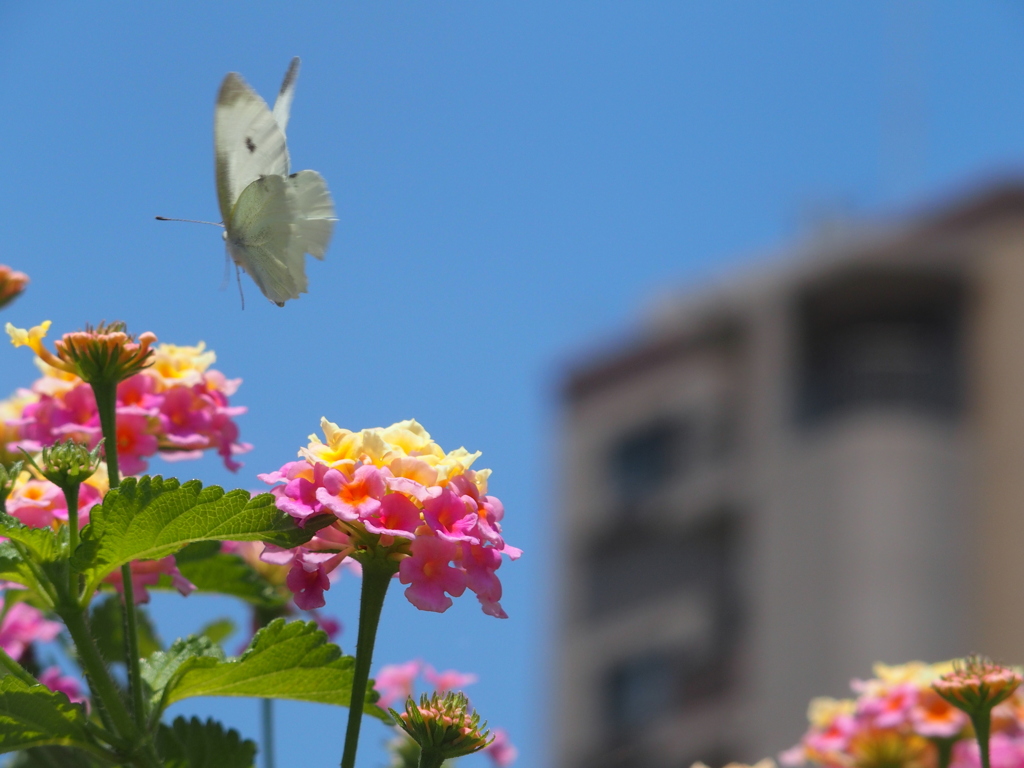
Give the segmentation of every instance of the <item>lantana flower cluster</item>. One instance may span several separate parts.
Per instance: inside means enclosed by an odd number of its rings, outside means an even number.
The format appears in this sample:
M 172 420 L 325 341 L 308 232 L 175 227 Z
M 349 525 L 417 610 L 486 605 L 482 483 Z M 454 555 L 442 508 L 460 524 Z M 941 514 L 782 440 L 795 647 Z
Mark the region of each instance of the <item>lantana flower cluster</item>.
M 918 661 L 898 666 L 875 665 L 875 678 L 852 681 L 851 687 L 858 697 L 851 699 L 816 698 L 812 701 L 808 713 L 810 727 L 799 744 L 781 755 L 782 764 L 792 766 L 808 762 L 838 768 L 872 768 L 884 765 L 930 768 L 939 764 L 939 751 L 949 749 L 950 768 L 979 768 L 979 751 L 968 716 L 941 696 L 933 686 L 954 671 L 952 662 L 929 665 Z M 1024 698 L 1019 689 L 992 709 L 991 759 L 993 768 L 1024 768 Z
M 124 474 L 140 474 L 148 468 L 147 459 L 158 453 L 167 460 L 196 459 L 204 450 L 215 449 L 233 472 L 241 466 L 233 457 L 252 448 L 240 440 L 235 417 L 245 412 L 247 408 L 231 405 L 229 400 L 242 381 L 228 378 L 211 367 L 217 356 L 201 342 L 195 346 L 154 345 L 151 365 L 121 382 L 117 388 L 116 416 L 118 457 Z M 30 346 L 39 356 L 36 361 L 43 374 L 29 389 L 21 389 L 0 404 L 0 416 L 5 420 L 0 430 L 8 454 L 23 449 L 32 453 L 61 439 L 71 438 L 93 448 L 101 438 L 100 418 L 91 386 L 76 375 L 50 364 L 41 341 L 49 326 L 48 322 L 28 331 L 8 327 L 14 344 Z M 70 349 L 73 337 L 61 341 Z
M 292 566 L 287 581 L 299 607 L 306 609 L 322 607 L 329 574 L 348 558 L 385 548 L 387 556 L 400 561 L 398 576 L 411 603 L 421 610 L 444 612 L 468 589 L 476 594 L 486 614 L 506 619 L 507 615 L 500 605 L 502 586 L 496 574 L 504 554 L 515 560 L 522 551 L 504 543 L 500 522 L 505 514 L 500 500 L 486 492 L 490 470 L 470 468 L 480 455 L 462 448 L 446 453 L 414 419 L 355 432 L 342 428 L 324 418 L 321 422 L 325 440 L 311 434 L 309 444 L 299 452 L 300 459 L 259 477 L 272 486 L 278 507 L 302 525 L 320 515 L 329 514 L 337 519 L 303 546 L 289 551 L 267 547 L 264 560 Z

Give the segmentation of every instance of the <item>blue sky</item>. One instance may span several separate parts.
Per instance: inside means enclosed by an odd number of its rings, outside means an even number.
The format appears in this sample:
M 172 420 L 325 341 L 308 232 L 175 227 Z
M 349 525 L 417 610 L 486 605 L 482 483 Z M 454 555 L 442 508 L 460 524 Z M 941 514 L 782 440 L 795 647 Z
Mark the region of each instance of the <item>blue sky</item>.
M 50 317 L 56 332 L 115 317 L 174 343 L 208 342 L 225 374 L 246 380 L 235 400 L 251 409 L 241 420 L 243 438 L 256 446 L 235 478 L 211 460 L 152 469 L 252 489 L 256 475 L 289 459 L 324 415 L 353 429 L 417 417 L 443 445 L 480 449 L 508 511 L 506 533 L 527 555 L 502 569 L 509 621 L 485 617 L 468 597 L 445 615 L 419 613 L 396 590 L 386 605 L 377 663 L 415 658 L 479 673 L 482 681 L 468 691 L 487 719 L 510 730 L 526 766 L 547 766 L 546 739 L 562 716 L 550 707 L 553 579 L 562 542 L 554 538 L 559 505 L 557 387 L 568 360 L 600 340 L 622 335 L 646 301 L 669 286 L 692 286 L 751 262 L 799 237 L 822 211 L 858 216 L 890 215 L 1023 167 L 1024 138 L 1024 3 L 995 0 L 983 3 L 558 3 L 6 3 L 0 6 L 0 96 L 5 167 L 0 177 L 0 261 L 31 273 L 32 287 L 2 318 L 25 326 Z M 326 262 L 309 264 L 310 294 L 278 310 L 247 281 L 244 312 L 233 285 L 220 291 L 225 260 L 219 232 L 207 227 L 153 222 L 154 215 L 218 219 L 212 174 L 212 105 L 221 78 L 233 69 L 271 98 L 292 55 L 304 59 L 288 134 L 294 168 L 321 171 L 332 189 L 341 218 Z M 332 765 L 340 753 L 344 711 L 295 704 L 280 707 L 279 766 Z M 194 629 L 225 608 L 217 600 L 167 598 L 155 603 L 165 640 Z M 258 734 L 255 703 L 198 699 L 178 709 L 217 716 L 251 736 Z M 343 579 L 330 593 L 329 610 L 348 624 L 341 645 L 352 648 L 357 582 Z M 0 365 L 0 392 L 31 383 L 29 354 L 10 350 Z M 368 727 L 362 767 L 378 765 L 382 731 Z

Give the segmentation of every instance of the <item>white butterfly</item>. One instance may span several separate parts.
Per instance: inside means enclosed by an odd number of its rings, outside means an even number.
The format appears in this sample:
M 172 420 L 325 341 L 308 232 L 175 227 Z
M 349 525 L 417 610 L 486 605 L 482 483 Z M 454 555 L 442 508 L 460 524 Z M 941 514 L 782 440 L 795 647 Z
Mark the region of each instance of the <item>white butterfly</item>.
M 236 73 L 229 73 L 221 85 L 216 102 L 214 128 L 216 182 L 218 201 L 225 229 L 224 237 L 230 258 L 251 276 L 265 296 L 279 306 L 305 292 L 308 285 L 304 265 L 304 253 L 323 260 L 336 219 L 333 202 L 322 175 L 309 169 L 289 174 L 289 158 L 285 136 L 300 61 L 297 56 L 290 63 L 272 112 L 261 97 Z

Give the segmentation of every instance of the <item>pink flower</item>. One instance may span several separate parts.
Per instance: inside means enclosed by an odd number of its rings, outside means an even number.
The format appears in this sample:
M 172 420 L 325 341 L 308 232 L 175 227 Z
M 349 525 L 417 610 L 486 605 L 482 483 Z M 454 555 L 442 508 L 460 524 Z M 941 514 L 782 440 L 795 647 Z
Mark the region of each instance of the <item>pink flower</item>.
M 396 536 L 412 540 L 416 537 L 415 532 L 420 523 L 420 510 L 409 498 L 400 493 L 392 493 L 385 496 L 376 513 L 364 517 L 363 522 L 366 531 L 384 536 Z
M 1019 768 L 1024 762 L 1024 745 L 1019 738 L 1015 738 L 1005 733 L 995 733 L 990 736 L 989 746 L 990 752 L 990 763 L 992 768 Z M 981 768 L 980 755 L 977 741 L 973 738 L 959 740 L 954 746 L 950 768 Z
M 290 583 L 301 595 L 296 603 L 305 607 L 323 604 L 324 576 L 339 566 L 377 556 L 398 564 L 398 579 L 409 587 L 404 594 L 418 609 L 443 612 L 469 587 L 476 594 L 486 614 L 506 618 L 499 601 L 503 590 L 496 574 L 504 553 L 514 560 L 523 553 L 505 543 L 501 533 L 502 503 L 486 493 L 490 470 L 470 470 L 479 455 L 462 448 L 445 453 L 416 421 L 408 420 L 388 427 L 350 431 L 325 420 L 321 421 L 326 443 L 313 435 L 308 446 L 299 453 L 305 460 L 287 463 L 278 470 L 258 476 L 270 485 L 278 507 L 302 525 L 311 515 L 332 512 L 338 521 L 320 530 L 310 541 L 289 553 L 268 548 L 262 556 L 263 561 L 291 566 Z M 332 556 L 308 559 L 310 553 Z
M 967 715 L 942 698 L 934 690 L 923 690 L 910 714 L 910 719 L 915 732 L 925 737 L 951 738 L 962 732 L 966 727 L 969 721 Z
M 449 487 L 439 488 L 437 493 L 424 502 L 424 519 L 437 536 L 451 542 L 466 541 L 472 543 L 479 543 L 479 539 L 470 534 L 476 527 L 478 517 L 473 509 L 468 508 L 465 501 Z
M 295 604 L 302 610 L 312 610 L 325 606 L 324 592 L 331 585 L 325 564 L 340 558 L 333 553 L 301 551 L 294 556 L 286 581 L 287 587 L 293 592 Z
M 137 474 L 146 471 L 148 464 L 143 457 L 157 453 L 158 440 L 151 430 L 150 418 L 136 411 L 128 412 L 126 408 L 118 408 L 116 422 L 116 434 L 118 457 L 121 469 L 127 475 Z
M 467 576 L 467 585 L 477 596 L 485 613 L 500 618 L 507 618 L 507 615 L 501 607 L 499 601 L 502 596 L 502 587 L 496 573 L 501 564 L 501 552 L 494 548 L 462 543 L 463 552 L 462 563 Z
M 475 683 L 478 679 L 477 675 L 470 673 L 462 673 L 455 670 L 448 670 L 439 673 L 432 666 L 427 665 L 424 670 L 424 677 L 434 688 L 439 693 L 443 693 L 453 690 L 460 690 L 466 686 Z
M 380 469 L 372 465 L 359 465 L 351 475 L 332 468 L 326 472 L 323 489 L 317 491 L 317 498 L 323 505 L 342 520 L 353 521 L 366 518 L 379 512 L 386 488 L 385 476 Z M 327 467 L 318 463 L 316 467 Z
M 68 518 L 65 497 L 59 487 L 49 481 L 31 479 L 17 487 L 8 498 L 6 504 L 8 513 L 17 518 L 26 525 L 33 527 L 49 527 L 56 521 L 66 522 Z M 101 501 L 99 490 L 88 484 L 81 484 L 79 494 L 79 523 L 81 527 L 87 523 L 90 509 Z
M 886 690 L 884 695 L 861 699 L 857 711 L 858 715 L 873 719 L 875 726 L 882 728 L 896 728 L 908 721 L 912 708 L 917 704 L 918 690 L 916 686 L 908 684 L 894 686 Z
M 437 537 L 418 537 L 411 543 L 411 556 L 401 561 L 399 572 L 400 583 L 412 585 L 405 590 L 405 595 L 413 605 L 421 610 L 443 612 L 454 603 L 445 593 L 458 597 L 466 590 L 466 573 L 453 567 L 448 564 L 458 555 L 458 547 L 453 543 Z
M 489 756 L 498 768 L 504 768 L 512 764 L 518 758 L 518 751 L 510 741 L 507 732 L 502 729 L 495 729 L 493 732 L 493 740 L 483 751 Z
M 413 688 L 415 680 L 419 674 L 422 664 L 419 660 L 412 660 L 402 664 L 388 665 L 381 668 L 375 678 L 374 687 L 381 696 L 377 704 L 382 708 L 386 708 L 399 701 L 403 701 L 413 695 Z
M 87 704 L 87 698 L 83 693 L 78 681 L 69 676 L 62 675 L 59 667 L 53 666 L 44 670 L 38 679 L 45 686 L 54 692 L 63 692 L 72 703 Z
M 39 610 L 23 602 L 19 602 L 12 605 L 0 623 L 0 647 L 15 659 L 20 659 L 32 642 L 48 642 L 54 640 L 63 626 L 57 622 L 46 620 Z
M 310 465 L 304 461 L 286 463 L 278 472 L 258 475 L 259 479 L 272 484 L 284 480 L 286 485 L 270 489 L 277 499 L 277 507 L 295 518 L 300 522 L 322 511 L 322 504 L 317 498 L 317 492 L 322 488 L 328 469 L 324 464 Z
M 170 576 L 172 584 L 181 595 L 188 596 L 197 588 L 183 576 L 178 569 L 173 554 L 158 560 L 142 560 L 132 561 L 130 565 L 132 577 L 132 584 L 135 604 L 149 603 L 150 597 L 147 587 L 157 585 L 163 575 Z M 113 585 L 118 592 L 123 592 L 123 581 L 120 567 L 106 577 L 104 581 Z
M 843 752 L 849 746 L 851 738 L 858 730 L 858 722 L 850 715 L 838 715 L 826 728 L 819 730 L 813 730 L 805 736 L 804 741 L 807 748 L 812 752 L 824 755 L 832 753 Z
M 117 439 L 123 472 L 130 474 L 145 471 L 148 457 L 159 452 L 166 460 L 197 458 L 203 450 L 214 449 L 223 457 L 226 466 L 233 471 L 241 466 L 233 457 L 250 449 L 250 445 L 239 442 L 235 417 L 245 412 L 245 408 L 230 405 L 228 399 L 236 390 L 240 380 L 228 380 L 220 373 L 206 368 L 214 357 L 200 347 L 168 349 L 170 345 L 161 345 L 156 351 L 157 364 L 122 381 L 117 388 Z M 19 439 L 13 445 L 33 452 L 62 438 L 73 438 L 94 448 L 101 435 L 95 400 L 90 386 L 74 375 L 52 369 L 32 386 L 32 393 L 36 400 L 24 405 L 18 419 L 7 422 Z M 169 355 L 178 355 L 178 363 L 164 365 L 161 361 Z M 179 371 L 171 370 L 179 363 Z
M 32 479 L 15 489 L 6 503 L 8 513 L 17 518 L 26 525 L 39 528 L 49 527 L 58 516 L 58 510 L 63 510 L 65 520 L 67 515 L 65 498 L 59 487 L 49 481 Z

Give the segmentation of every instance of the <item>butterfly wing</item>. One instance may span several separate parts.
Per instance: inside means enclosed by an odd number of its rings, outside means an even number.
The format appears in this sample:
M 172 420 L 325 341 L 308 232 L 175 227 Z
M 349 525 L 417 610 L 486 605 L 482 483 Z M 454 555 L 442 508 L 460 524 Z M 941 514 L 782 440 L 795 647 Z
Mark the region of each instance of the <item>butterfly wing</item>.
M 323 177 L 315 171 L 305 170 L 289 176 L 288 182 L 294 194 L 294 203 L 295 213 L 293 250 L 300 248 L 299 254 L 300 260 L 305 252 L 319 259 L 323 259 L 336 221 L 334 204 Z
M 299 57 L 294 57 L 286 73 L 274 105 L 272 114 L 282 133 L 286 133 L 300 63 Z
M 223 221 L 227 224 L 233 208 L 245 189 L 260 176 L 274 175 L 287 176 L 289 160 L 284 134 L 264 100 L 236 73 L 229 73 L 223 81 L 217 98 L 214 129 L 215 147 L 215 170 L 218 201 Z
M 296 299 L 306 286 L 304 270 L 298 270 L 302 282 L 296 282 L 294 260 L 291 254 L 294 247 L 293 224 L 295 217 L 295 194 L 284 177 L 277 175 L 259 177 L 247 186 L 242 192 L 226 220 L 225 238 L 229 254 L 236 263 L 249 274 L 266 297 L 281 307 L 287 299 Z

